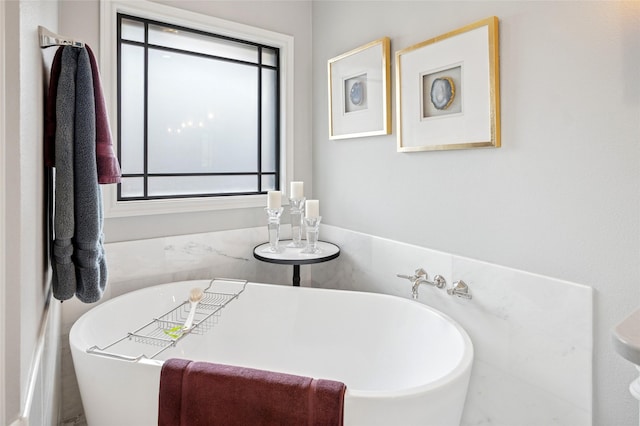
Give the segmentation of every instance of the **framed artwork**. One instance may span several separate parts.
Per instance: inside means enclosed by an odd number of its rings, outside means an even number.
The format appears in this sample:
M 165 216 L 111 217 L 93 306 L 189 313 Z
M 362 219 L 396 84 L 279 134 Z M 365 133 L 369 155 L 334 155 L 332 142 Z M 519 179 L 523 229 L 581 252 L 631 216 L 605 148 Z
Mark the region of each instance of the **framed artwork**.
M 391 134 L 390 93 L 390 40 L 387 36 L 328 60 L 329 116 L 329 139 L 342 139 L 378 135 Z
M 451 32 L 417 44 L 396 52 L 397 150 L 401 152 L 464 149 L 480 147 L 500 147 L 500 113 L 498 17 L 490 17 Z

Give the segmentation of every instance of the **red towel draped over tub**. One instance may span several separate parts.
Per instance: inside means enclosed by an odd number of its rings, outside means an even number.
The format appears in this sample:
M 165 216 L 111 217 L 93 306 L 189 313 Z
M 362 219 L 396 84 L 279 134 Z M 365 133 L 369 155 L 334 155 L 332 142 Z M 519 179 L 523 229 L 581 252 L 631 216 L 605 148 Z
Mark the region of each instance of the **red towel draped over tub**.
M 159 426 L 195 426 L 202 425 L 247 426 L 293 425 L 326 426 L 341 426 L 343 422 L 344 395 L 346 388 L 344 384 L 336 381 L 312 378 L 240 367 L 178 359 L 171 359 L 164 362 L 161 373 L 159 401 Z

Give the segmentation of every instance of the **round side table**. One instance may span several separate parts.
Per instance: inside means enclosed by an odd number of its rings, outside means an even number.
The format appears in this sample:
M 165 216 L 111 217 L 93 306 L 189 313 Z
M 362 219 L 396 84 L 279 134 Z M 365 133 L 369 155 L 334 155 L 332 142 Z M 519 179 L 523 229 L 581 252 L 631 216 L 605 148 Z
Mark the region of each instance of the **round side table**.
M 280 251 L 276 253 L 268 251 L 269 243 L 264 243 L 257 246 L 253 249 L 253 254 L 255 258 L 261 261 L 277 264 L 293 265 L 293 286 L 300 286 L 300 265 L 314 264 L 329 261 L 336 258 L 340 255 L 340 248 L 335 244 L 319 240 L 316 247 L 322 251 L 320 253 L 310 254 L 301 253 L 304 248 L 296 248 L 286 247 L 290 240 L 280 241 Z

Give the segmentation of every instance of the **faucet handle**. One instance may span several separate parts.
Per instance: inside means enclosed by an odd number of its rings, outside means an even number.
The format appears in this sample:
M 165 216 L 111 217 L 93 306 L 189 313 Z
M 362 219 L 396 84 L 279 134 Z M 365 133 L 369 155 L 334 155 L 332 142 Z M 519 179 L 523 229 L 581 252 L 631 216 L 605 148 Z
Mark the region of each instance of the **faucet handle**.
M 446 280 L 443 276 L 439 275 L 436 275 L 433 279 L 433 284 L 436 288 L 441 289 L 445 288 L 446 286 Z
M 446 290 L 449 295 L 454 295 L 463 298 L 468 299 L 472 299 L 472 296 L 469 290 L 468 286 L 464 281 L 461 280 L 454 282 L 453 287 Z

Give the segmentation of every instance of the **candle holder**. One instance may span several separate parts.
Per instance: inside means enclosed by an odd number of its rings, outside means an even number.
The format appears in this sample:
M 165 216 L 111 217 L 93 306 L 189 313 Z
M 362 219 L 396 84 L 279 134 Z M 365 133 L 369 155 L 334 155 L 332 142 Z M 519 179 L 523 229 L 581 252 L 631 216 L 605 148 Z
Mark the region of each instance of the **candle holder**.
M 265 252 L 278 253 L 282 251 L 278 245 L 280 236 L 280 218 L 283 211 L 282 207 L 275 209 L 265 208 L 268 218 L 269 247 L 265 248 L 263 251 Z
M 292 242 L 287 245 L 287 247 L 298 248 L 305 247 L 305 243 L 302 240 L 302 231 L 304 214 L 305 204 L 305 197 L 299 199 L 289 198 L 290 204 L 291 230 Z
M 304 219 L 306 226 L 307 246 L 300 252 L 306 254 L 317 254 L 323 251 L 317 247 L 318 238 L 319 234 L 319 226 L 322 218 L 319 216 L 317 217 L 308 217 Z

